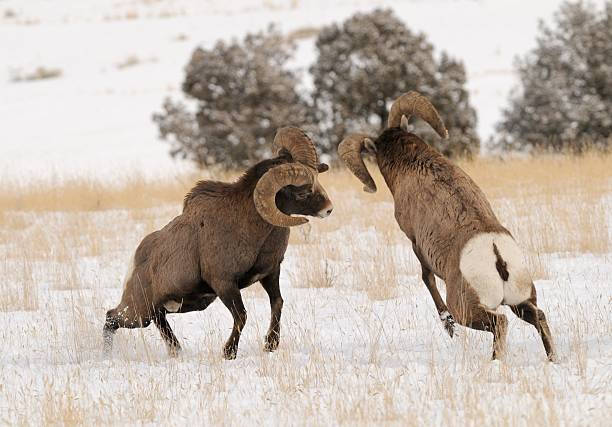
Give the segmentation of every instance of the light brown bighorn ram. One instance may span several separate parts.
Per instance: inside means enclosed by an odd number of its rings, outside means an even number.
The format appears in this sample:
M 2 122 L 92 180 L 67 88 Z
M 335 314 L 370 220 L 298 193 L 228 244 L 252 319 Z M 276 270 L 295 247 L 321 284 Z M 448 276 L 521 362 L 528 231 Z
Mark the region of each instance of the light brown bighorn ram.
M 444 123 L 428 99 L 415 92 L 409 92 L 396 100 L 392 105 L 388 119 L 388 127 L 375 141 L 362 134 L 348 135 L 338 147 L 339 156 L 365 186 L 364 191 L 375 192 L 376 186 L 362 159 L 362 150 L 374 154 L 381 173 L 394 198 L 395 217 L 401 229 L 411 241 L 413 249 L 422 266 L 422 278 L 430 293 L 447 331 L 452 337 L 454 328 L 454 317 L 460 324 L 475 329 L 493 332 L 493 359 L 502 355 L 504 349 L 507 330 L 507 317 L 495 311 L 502 304 L 508 305 L 516 315 L 537 328 L 549 359 L 556 357 L 553 341 L 544 313 L 536 305 L 536 291 L 520 250 L 509 231 L 500 224 L 484 194 L 464 171 L 418 137 L 408 131 L 408 118 L 414 114 L 426 121 L 443 138 L 449 136 Z M 448 308 L 437 289 L 434 274 L 446 282 Z
M 235 359 L 241 332 L 246 322 L 246 312 L 240 293 L 241 289 L 259 281 L 269 295 L 271 309 L 271 321 L 265 340 L 265 350 L 272 351 L 278 347 L 280 333 L 280 321 L 283 302 L 279 286 L 280 267 L 289 241 L 289 227 L 307 223 L 307 218 L 289 216 L 293 214 L 326 217 L 332 212 L 332 205 L 325 191 L 318 182 L 317 174 L 328 170 L 327 164 L 319 163 L 313 142 L 301 129 L 288 127 L 277 131 L 275 142 L 279 149 L 275 158 L 263 161 L 250 168 L 234 183 L 201 181 L 185 196 L 183 212 L 163 228 L 148 235 L 142 241 L 135 252 L 132 271 L 128 274 L 120 304 L 107 312 L 103 335 L 106 353 L 110 352 L 114 334 L 118 328 L 147 327 L 152 320 L 158 328 L 171 355 L 175 355 L 181 348 L 166 318 L 166 313 L 182 313 L 204 309 L 218 297 L 232 314 L 234 323 L 232 332 L 224 348 L 224 356 L 228 359 Z

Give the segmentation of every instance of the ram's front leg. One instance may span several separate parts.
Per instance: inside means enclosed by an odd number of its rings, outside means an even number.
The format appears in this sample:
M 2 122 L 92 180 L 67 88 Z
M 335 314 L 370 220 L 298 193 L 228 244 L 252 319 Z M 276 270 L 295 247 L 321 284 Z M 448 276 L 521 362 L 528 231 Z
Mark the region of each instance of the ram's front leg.
M 263 287 L 266 291 L 269 297 L 271 309 L 271 318 L 269 328 L 265 338 L 264 350 L 271 352 L 276 350 L 279 344 L 280 336 L 280 322 L 283 304 L 283 300 L 280 291 L 279 281 L 280 271 L 280 266 L 275 269 L 275 271 L 260 281 Z
M 454 334 L 455 321 L 453 317 L 450 313 L 436 286 L 435 277 L 434 273 L 430 270 L 421 256 L 420 252 L 417 247 L 413 243 L 413 249 L 415 254 L 419 260 L 422 268 L 422 279 L 426 286 L 434 302 L 437 311 L 446 331 L 452 338 Z
M 226 359 L 231 360 L 236 358 L 238 346 L 242 330 L 246 323 L 247 317 L 247 313 L 245 309 L 239 288 L 235 282 L 218 282 L 210 284 L 211 286 L 222 302 L 228 309 L 232 315 L 234 323 L 231 334 L 226 343 L 223 352 Z

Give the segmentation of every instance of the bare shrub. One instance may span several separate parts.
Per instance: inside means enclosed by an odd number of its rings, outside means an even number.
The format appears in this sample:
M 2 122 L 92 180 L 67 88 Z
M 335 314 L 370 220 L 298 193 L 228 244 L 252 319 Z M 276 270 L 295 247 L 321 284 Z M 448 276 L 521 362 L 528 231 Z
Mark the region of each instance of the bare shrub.
M 286 38 L 291 41 L 296 41 L 313 38 L 317 36 L 320 31 L 320 27 L 306 26 L 295 29 L 287 34 Z
M 140 58 L 136 55 L 131 55 L 126 58 L 117 64 L 117 68 L 120 69 L 124 69 L 130 67 L 132 67 L 141 63 L 141 62 Z
M 157 61 L 156 58 L 151 58 L 145 59 L 141 58 L 136 55 L 130 55 L 115 65 L 116 67 L 121 70 L 143 64 L 148 63 L 153 63 Z
M 16 82 L 24 82 L 42 80 L 57 78 L 62 75 L 62 70 L 58 68 L 54 68 L 42 66 L 40 66 L 31 71 L 14 70 L 10 73 L 12 74 L 11 81 Z
M 189 36 L 187 34 L 183 33 L 179 33 L 172 39 L 175 41 L 180 42 L 184 42 L 188 40 L 189 38 Z

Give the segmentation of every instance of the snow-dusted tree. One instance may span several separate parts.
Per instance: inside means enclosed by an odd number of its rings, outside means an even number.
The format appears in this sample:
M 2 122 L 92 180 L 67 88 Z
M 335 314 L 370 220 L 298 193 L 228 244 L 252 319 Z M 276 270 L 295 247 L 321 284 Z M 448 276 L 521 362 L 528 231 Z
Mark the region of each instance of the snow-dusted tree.
M 476 130 L 477 119 L 475 110 L 469 103 L 469 94 L 466 88 L 466 76 L 465 69 L 462 63 L 443 53 L 437 66 L 436 83 L 432 97 L 436 107 L 443 118 L 449 132 L 449 140 L 445 141 L 435 137 L 434 130 L 425 125 L 423 130 L 419 131 L 419 135 L 428 132 L 432 135 L 428 139 L 442 152 L 449 157 L 471 155 L 478 152 L 479 146 L 479 140 Z
M 479 140 L 475 131 L 476 113 L 469 103 L 469 96 L 464 86 L 466 78 L 463 65 L 443 54 L 439 63 L 435 60 L 432 47 L 423 34 L 412 33 L 392 11 L 377 9 L 370 13 L 357 13 L 340 24 L 333 24 L 322 29 L 316 41 L 318 58 L 310 70 L 314 79 L 314 100 L 317 107 L 318 121 L 330 146 L 334 148 L 346 133 L 358 130 L 368 130 L 375 135 L 386 126 L 388 109 L 392 101 L 401 94 L 410 90 L 416 90 L 430 98 L 439 110 L 450 132 L 450 139 L 443 141 L 436 137 L 428 138 L 439 149 L 449 155 L 468 155 L 479 151 Z M 415 123 L 421 133 L 430 131 L 420 123 Z
M 496 126 L 499 133 L 497 143 L 503 149 L 539 149 L 556 151 L 567 149 L 579 152 L 588 147 L 610 148 L 612 142 L 612 1 L 607 1 L 603 9 L 598 11 L 592 4 L 581 2 L 565 2 L 555 15 L 552 27 L 541 23 L 536 48 L 517 62 L 520 81 L 520 91 L 511 98 L 509 108 L 503 112 L 503 120 Z
M 199 166 L 218 164 L 230 167 L 244 166 L 269 155 L 270 144 L 278 127 L 289 125 L 301 126 L 306 122 L 309 113 L 307 105 L 295 90 L 299 80 L 298 76 L 285 67 L 295 49 L 271 26 L 267 31 L 248 35 L 240 42 L 234 41 L 227 43 L 220 41 L 211 49 L 196 48 L 186 68 L 186 74 L 182 88 L 187 97 L 195 101 L 195 113 L 183 103 L 168 99 L 164 102 L 163 111 L 154 115 L 153 119 L 158 124 L 161 137 L 171 143 L 171 155 L 192 160 Z

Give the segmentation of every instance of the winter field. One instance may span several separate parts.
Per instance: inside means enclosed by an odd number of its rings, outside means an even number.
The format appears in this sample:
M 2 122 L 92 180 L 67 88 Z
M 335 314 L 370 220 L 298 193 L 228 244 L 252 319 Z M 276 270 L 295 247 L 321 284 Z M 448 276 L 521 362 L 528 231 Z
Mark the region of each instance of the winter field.
M 249 315 L 236 361 L 224 361 L 221 350 L 233 324 L 228 311 L 218 300 L 203 312 L 168 316 L 185 351 L 176 359 L 169 358 L 157 329 L 119 330 L 112 358 L 103 358 L 101 332 L 106 310 L 117 305 L 130 258 L 140 239 L 180 213 L 184 193 L 200 178 L 234 179 L 237 172 L 193 172 L 188 164 L 171 161 L 150 118 L 166 96 L 179 96 L 182 69 L 195 46 L 265 28 L 272 21 L 299 44 L 294 67 L 304 69 L 314 60 L 314 29 L 376 6 L 391 6 L 412 29 L 424 31 L 434 45 L 466 61 L 471 97 L 478 112 L 480 136 L 486 141 L 515 82 L 511 60 L 533 46 L 538 17 L 547 19 L 560 2 L 549 0 L 336 1 L 107 0 L 94 2 L 0 0 L 0 341 L 0 425 L 176 425 L 180 424 L 209 425 L 608 425 L 612 410 L 612 281 L 612 156 L 518 158 L 505 161 L 484 157 L 460 164 L 486 192 L 498 215 L 525 250 L 537 288 L 540 307 L 546 312 L 558 349 L 559 363 L 549 364 L 536 331 L 502 307 L 510 322 L 507 355 L 502 361 L 490 362 L 491 335 L 459 327 L 451 340 L 440 323 L 410 245 L 395 223 L 390 196 L 377 173 L 378 194 L 364 194 L 358 181 L 340 164 L 319 177 L 336 206 L 330 217 L 293 230 L 281 278 L 284 304 L 281 343 L 275 354 L 262 351 L 270 314 L 268 297 L 258 283 L 242 292 Z
M 0 198 L 0 233 L 1 239 L 0 338 L 4 344 L 0 357 L 0 422 L 10 424 L 220 424 L 311 425 L 332 424 L 473 425 L 606 425 L 612 403 L 612 323 L 608 315 L 612 296 L 612 234 L 611 158 L 586 158 L 519 160 L 504 163 L 481 160 L 464 165 L 491 199 L 496 211 L 526 250 L 539 294 L 539 304 L 546 312 L 558 345 L 559 363 L 548 363 L 536 331 L 504 309 L 510 320 L 507 357 L 500 362 L 490 362 L 491 335 L 461 328 L 452 340 L 444 333 L 408 242 L 394 222 L 389 193 L 365 194 L 352 176 L 342 169 L 320 176 L 336 206 L 332 216 L 293 230 L 280 284 L 285 298 L 281 344 L 276 353 L 263 352 L 263 340 L 270 313 L 267 295 L 257 283 L 243 292 L 249 316 L 236 361 L 222 360 L 221 349 L 233 324 L 229 313 L 219 301 L 203 312 L 169 316 L 185 351 L 177 359 L 169 358 L 157 329 L 119 330 L 112 358 L 103 359 L 101 333 L 105 311 L 117 304 L 130 255 L 144 234 L 158 228 L 180 212 L 182 196 L 195 177 L 187 175 L 176 181 L 148 182 L 135 178 L 114 186 L 84 180 L 22 186 L 8 182 Z

